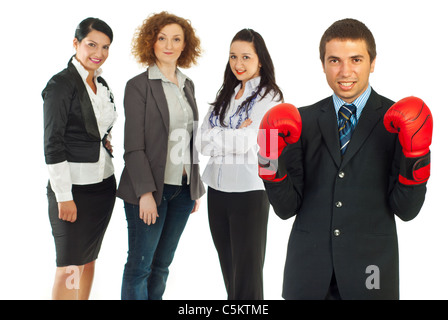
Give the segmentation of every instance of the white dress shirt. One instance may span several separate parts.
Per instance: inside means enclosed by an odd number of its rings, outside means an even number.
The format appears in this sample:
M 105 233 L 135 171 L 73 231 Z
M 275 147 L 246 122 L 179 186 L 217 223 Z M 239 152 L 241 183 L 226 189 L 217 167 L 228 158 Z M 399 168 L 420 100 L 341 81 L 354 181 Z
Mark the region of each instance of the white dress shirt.
M 274 97 L 272 93 L 268 93 L 264 99 L 260 100 L 264 90 L 247 106 L 249 112 L 247 117 L 246 110 L 237 111 L 239 106 L 256 91 L 260 81 L 260 76 L 247 82 L 242 97 L 237 100 L 234 98 L 241 88 L 241 84 L 236 87 L 225 116 L 225 127 L 221 125 L 218 117 L 213 114 L 213 105 L 209 110 L 196 137 L 196 146 L 200 153 L 210 158 L 202 176 L 202 180 L 213 189 L 225 192 L 243 192 L 257 190 L 264 190 L 264 183 L 258 175 L 258 160 L 257 155 L 258 149 L 257 140 L 258 130 L 264 114 L 271 108 L 279 103 L 278 97 Z M 252 121 L 251 125 L 242 129 L 238 128 L 249 117 Z
M 114 168 L 112 160 L 100 141 L 100 154 L 98 162 L 94 163 L 74 163 L 66 161 L 60 163 L 47 165 L 52 189 L 56 196 L 57 201 L 60 202 L 73 200 L 71 189 L 73 185 L 86 185 L 100 182 L 114 174 Z M 116 121 L 117 115 L 114 105 L 110 100 L 110 93 L 107 88 L 97 81 L 97 77 L 103 72 L 99 68 L 95 73 L 94 79 L 97 90 L 96 95 L 87 83 L 88 71 L 73 57 L 72 62 L 81 76 L 83 80 L 90 98 L 97 121 L 100 136 L 104 137 Z M 110 134 L 108 138 L 110 140 Z

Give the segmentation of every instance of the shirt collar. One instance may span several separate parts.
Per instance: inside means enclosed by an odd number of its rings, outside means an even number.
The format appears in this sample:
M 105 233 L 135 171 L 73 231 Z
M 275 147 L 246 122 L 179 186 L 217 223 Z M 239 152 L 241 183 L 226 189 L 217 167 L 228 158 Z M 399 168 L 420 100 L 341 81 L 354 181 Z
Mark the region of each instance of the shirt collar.
M 247 82 L 245 88 L 245 92 L 253 92 L 259 85 L 261 81 L 261 76 L 259 76 L 257 77 L 252 79 Z M 234 89 L 235 93 L 237 93 L 240 89 L 242 85 L 242 83 L 241 83 Z
M 159 79 L 163 81 L 163 82 L 172 83 L 172 82 L 165 77 L 156 64 L 154 64 L 148 67 L 148 78 L 152 80 L 156 80 Z M 178 79 L 180 88 L 183 88 L 185 82 L 188 77 L 184 74 L 177 68 L 176 71 L 176 75 Z
M 370 84 L 369 84 L 367 89 L 354 101 L 351 104 L 355 105 L 357 109 L 356 116 L 358 120 L 366 104 L 369 97 L 370 97 L 371 91 L 372 90 Z M 335 110 L 337 115 L 341 106 L 348 103 L 343 100 L 335 94 L 333 94 L 333 99 Z
M 76 58 L 74 55 L 71 61 L 72 63 L 76 68 L 78 72 L 84 80 L 87 80 L 89 73 Z M 100 68 L 94 72 L 94 78 L 95 78 L 99 77 L 102 73 L 102 69 Z

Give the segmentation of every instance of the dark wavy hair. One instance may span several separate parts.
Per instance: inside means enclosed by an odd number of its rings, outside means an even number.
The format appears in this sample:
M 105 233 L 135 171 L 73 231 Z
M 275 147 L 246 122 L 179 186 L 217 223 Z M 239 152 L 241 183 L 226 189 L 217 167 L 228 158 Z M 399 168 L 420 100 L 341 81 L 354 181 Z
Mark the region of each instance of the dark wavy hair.
M 264 40 L 260 34 L 251 29 L 243 29 L 236 34 L 232 40 L 232 43 L 236 41 L 245 41 L 253 44 L 256 53 L 262 66 L 260 70 L 261 81 L 258 89 L 241 104 L 238 111 L 245 107 L 248 113 L 247 106 L 252 99 L 259 95 L 264 88 L 266 89 L 261 99 L 265 98 L 271 91 L 274 93 L 274 97 L 278 95 L 278 101 L 283 101 L 283 94 L 282 92 L 276 83 L 275 76 L 275 71 L 273 63 Z M 229 61 L 225 70 L 223 83 L 217 94 L 216 99 L 211 105 L 214 106 L 213 112 L 215 115 L 219 115 L 219 119 L 222 126 L 225 126 L 224 121 L 225 115 L 229 105 L 232 96 L 237 85 L 241 83 L 232 72 Z
M 113 40 L 113 34 L 112 30 L 107 23 L 106 23 L 102 20 L 95 18 L 90 17 L 85 19 L 77 26 L 75 33 L 75 38 L 80 42 L 93 30 L 95 30 L 101 32 L 105 34 L 109 37 L 111 44 Z

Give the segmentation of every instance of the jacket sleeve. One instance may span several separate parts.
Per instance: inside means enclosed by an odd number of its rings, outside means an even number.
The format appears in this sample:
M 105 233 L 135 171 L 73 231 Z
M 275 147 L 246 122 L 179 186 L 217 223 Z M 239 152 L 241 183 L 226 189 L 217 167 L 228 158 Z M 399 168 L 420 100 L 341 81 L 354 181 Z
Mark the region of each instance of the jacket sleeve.
M 409 221 L 415 218 L 421 210 L 425 199 L 427 182 L 418 185 L 408 186 L 403 184 L 398 181 L 398 177 L 400 169 L 400 163 L 402 155 L 402 149 L 397 137 L 396 153 L 395 151 L 394 161 L 391 172 L 390 181 L 390 191 L 389 202 L 394 214 L 404 221 Z
M 282 219 L 288 219 L 296 215 L 299 210 L 300 209 L 303 197 L 304 176 L 303 161 L 303 154 L 301 146 L 301 139 L 298 142 L 285 148 L 279 159 L 280 165 L 284 165 L 287 172 L 287 177 L 283 180 L 279 182 L 270 182 L 264 181 L 265 188 L 270 202 L 276 214 Z
M 124 158 L 126 169 L 130 177 L 131 182 L 137 198 L 146 193 L 156 191 L 156 187 L 150 163 L 146 155 L 145 130 L 146 98 L 146 88 L 138 87 L 132 83 L 128 82 L 125 89 L 124 102 L 125 119 L 124 142 Z
M 57 202 L 73 200 L 72 191 L 72 184 L 69 164 L 66 157 L 64 137 L 66 127 L 72 98 L 72 90 L 67 82 L 62 77 L 54 76 L 48 83 L 42 94 L 44 105 L 43 103 L 44 125 L 44 152 L 48 170 L 50 183 L 52 188 L 55 193 Z
M 69 84 L 62 77 L 54 76 L 48 83 L 42 94 L 43 99 L 44 127 L 44 148 L 45 160 L 47 164 L 56 164 L 67 160 L 65 150 L 64 136 L 69 114 L 72 97 L 72 95 Z

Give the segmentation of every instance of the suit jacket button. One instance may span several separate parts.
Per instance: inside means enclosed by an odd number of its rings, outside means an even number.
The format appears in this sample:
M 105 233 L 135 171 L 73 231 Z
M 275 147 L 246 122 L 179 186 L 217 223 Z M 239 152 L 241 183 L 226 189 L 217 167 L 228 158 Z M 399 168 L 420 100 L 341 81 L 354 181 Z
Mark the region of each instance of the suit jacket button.
M 334 232 L 334 236 L 338 237 L 341 233 L 339 229 L 335 229 Z
M 342 171 L 341 170 L 338 174 L 339 178 L 341 178 L 341 179 L 345 177 L 345 173 Z
M 337 201 L 335 204 L 335 205 L 337 208 L 341 208 L 342 206 L 342 202 L 341 201 Z

